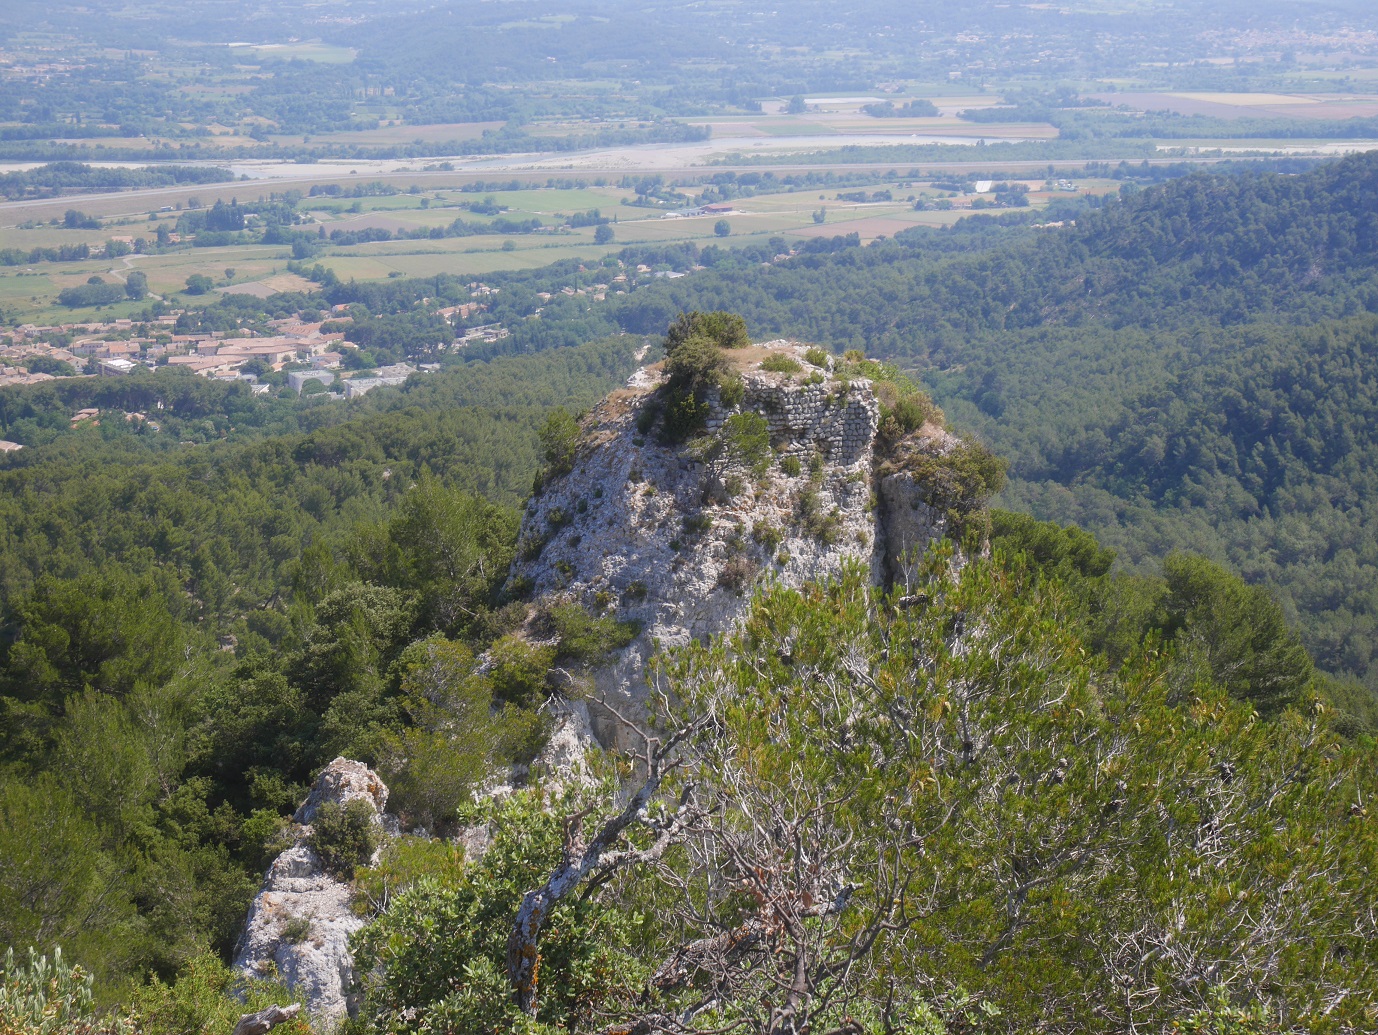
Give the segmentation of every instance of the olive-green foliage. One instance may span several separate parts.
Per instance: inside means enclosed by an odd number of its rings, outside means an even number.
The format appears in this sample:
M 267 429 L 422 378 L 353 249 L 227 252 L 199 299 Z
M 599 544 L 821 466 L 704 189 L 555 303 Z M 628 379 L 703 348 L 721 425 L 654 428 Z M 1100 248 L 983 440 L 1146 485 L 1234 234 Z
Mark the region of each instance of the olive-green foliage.
M 644 436 L 653 428 L 660 415 L 660 407 L 652 400 L 647 400 L 642 405 L 637 415 L 636 422 L 636 427 L 639 434 Z
M 243 980 L 212 953 L 202 953 L 187 960 L 174 981 L 167 983 L 156 980 L 134 992 L 128 1009 L 141 1035 L 199 1035 L 232 1031 L 239 1017 L 246 1012 L 256 1012 L 272 1005 L 286 1006 L 299 1000 L 278 982 L 270 980 Z M 303 1011 L 274 1030 L 286 1035 L 307 1035 L 311 1032 L 310 1019 Z
M 664 409 L 662 429 L 665 441 L 673 443 L 682 441 L 703 430 L 710 410 L 708 402 L 700 399 L 690 392 L 667 396 Z
M 751 344 L 745 319 L 738 314 L 722 311 L 705 312 L 692 311 L 680 313 L 666 331 L 663 346 L 667 355 L 671 355 L 690 339 L 696 337 L 705 337 L 715 342 L 719 347 L 727 349 L 742 348 Z
M 497 700 L 528 708 L 538 707 L 546 698 L 546 674 L 556 658 L 556 650 L 548 646 L 536 646 L 515 634 L 508 634 L 495 642 L 489 649 L 489 677 Z
M 1163 562 L 1167 590 L 1164 627 L 1186 651 L 1199 658 L 1207 666 L 1213 681 L 1238 699 L 1252 703 L 1267 715 L 1298 701 L 1312 680 L 1313 665 L 1294 632 L 1287 627 L 1281 608 L 1266 589 L 1249 585 L 1206 558 L 1172 553 Z
M 772 457 L 768 425 L 765 418 L 755 413 L 740 413 L 729 416 L 723 424 L 722 433 L 724 447 L 732 462 L 746 467 L 757 477 L 764 475 Z
M 1179 1031 L 1186 1035 L 1271 1035 L 1279 1030 L 1270 1017 L 1270 1012 L 1265 1003 L 1257 1001 L 1244 1005 L 1237 1005 L 1233 1002 L 1228 987 L 1221 985 L 1212 989 L 1208 997 L 1207 1005 L 1186 1015 L 1174 1024 L 1174 1032 Z
M 824 511 L 818 485 L 811 483 L 799 491 L 795 505 L 795 516 L 802 531 L 826 545 L 833 545 L 838 542 L 841 532 L 841 511 L 835 507 L 830 511 Z
M 759 364 L 761 369 L 770 372 L 791 374 L 801 372 L 803 368 L 799 361 L 788 355 L 777 353 L 769 356 Z
M 1378 651 L 1378 617 L 1367 588 L 1378 566 L 1372 517 L 1378 397 L 1362 372 L 1374 367 L 1375 317 L 1362 315 L 1298 328 L 1255 323 L 1154 333 L 1131 327 L 1095 337 L 1096 362 L 1086 358 L 1092 331 L 1067 332 L 1056 345 L 1046 340 L 1019 346 L 1032 360 L 1019 379 L 992 377 L 982 395 L 984 374 L 963 380 L 959 392 L 985 400 L 998 392 L 1002 407 L 998 420 L 965 402 L 949 404 L 960 423 L 977 427 L 989 443 L 1012 460 L 1011 481 L 1002 503 L 1048 518 L 1081 524 L 1117 550 L 1123 564 L 1150 572 L 1174 548 L 1222 560 L 1252 583 L 1271 585 L 1321 669 L 1378 684 L 1368 671 Z M 1324 543 L 1322 549 L 1297 548 L 1302 542 Z
M 394 705 L 388 694 L 387 671 L 409 638 L 414 618 L 410 600 L 399 590 L 362 583 L 351 583 L 325 597 L 317 608 L 316 620 L 301 649 L 291 661 L 288 674 L 293 683 L 303 689 L 306 708 L 321 715 L 321 735 L 327 754 L 375 757 L 379 732 L 394 719 Z
M 832 866 L 852 889 L 840 916 L 821 915 L 803 936 L 818 967 L 807 988 L 820 1027 L 844 1001 L 854 1017 L 884 1006 L 897 988 L 967 991 L 1000 1011 L 991 1031 L 1039 1031 L 1054 1003 L 1061 1030 L 1087 1032 L 1170 1029 L 1175 1020 L 1206 1031 L 1358 1030 L 1377 989 L 1366 952 L 1374 927 L 1367 873 L 1378 852 L 1378 829 L 1367 805 L 1374 788 L 1371 747 L 1343 748 L 1318 716 L 1290 710 L 1265 720 L 1200 669 L 1183 694 L 1174 653 L 1195 648 L 1154 643 L 1114 666 L 1087 649 L 1065 588 L 1007 557 L 971 558 L 958 570 L 949 546 L 928 557 L 915 584 L 920 602 L 881 600 L 860 568 L 830 587 L 772 588 L 756 600 L 741 632 L 666 659 L 665 682 L 689 716 L 710 711 L 718 719 L 684 750 L 712 822 L 690 841 L 698 884 L 650 883 L 656 915 L 695 916 L 687 930 L 662 930 L 671 943 L 733 927 L 735 902 L 709 891 L 716 859 L 758 874 L 758 884 L 786 896 Z M 779 1004 L 796 942 L 783 926 L 757 957 L 742 961 L 741 983 L 714 1020 L 756 1029 Z M 802 841 L 763 829 L 753 840 L 748 816 L 788 816 L 799 801 L 813 809 Z M 655 1009 L 675 1015 L 699 993 L 664 986 L 625 1006 L 624 1018 Z M 858 932 L 877 919 L 889 925 L 863 958 L 844 968 Z
M 527 759 L 544 728 L 539 716 L 508 703 L 494 710 L 494 678 L 477 673 L 474 656 L 464 645 L 435 636 L 409 645 L 398 658 L 400 704 L 408 722 L 401 730 L 386 734 L 379 764 L 391 790 L 389 806 L 408 825 L 420 825 L 432 831 L 450 832 L 458 809 L 499 764 Z M 508 653 L 496 652 L 508 673 L 513 662 Z
M 357 867 L 369 861 L 379 845 L 381 834 L 374 807 L 370 802 L 361 798 L 352 798 L 344 803 L 326 802 L 317 809 L 311 821 L 311 830 L 307 842 L 320 858 L 326 869 L 343 881 L 351 879 Z
M 395 515 L 387 523 L 359 528 L 346 551 L 353 569 L 371 583 L 410 588 L 417 594 L 420 621 L 451 633 L 472 632 L 498 602 L 498 592 L 512 560 L 519 518 L 515 509 L 497 505 L 475 495 L 450 488 L 426 471 L 398 502 Z
M 1357 680 L 1330 676 L 1325 673 L 1317 672 L 1317 691 L 1337 712 L 1335 719 L 1336 726 L 1348 737 L 1373 736 L 1378 730 L 1378 696 Z
M 311 918 L 304 916 L 293 916 L 280 927 L 280 936 L 284 942 L 294 945 L 302 943 L 310 936 L 312 928 Z
M 673 352 L 669 352 L 665 364 L 669 378 L 668 387 L 672 394 L 685 393 L 697 393 L 709 387 L 715 387 L 731 368 L 731 363 L 721 346 L 713 339 L 705 335 L 695 335 L 682 341 Z
M 627 646 L 640 630 L 636 622 L 620 621 L 610 616 L 594 617 L 577 603 L 569 602 L 554 605 L 546 609 L 544 614 L 558 639 L 557 658 L 567 657 L 595 665 L 613 652 Z
M 1301 701 L 1315 687 L 1347 716 L 1347 729 L 1362 731 L 1372 710 L 1369 697 L 1360 689 L 1328 679 L 1316 685 L 1314 669 L 1294 630 L 1290 629 L 1278 604 L 1264 588 L 1251 586 L 1221 566 L 1198 556 L 1174 553 L 1164 560 L 1161 577 L 1110 571 L 1115 556 L 1084 531 L 999 510 L 993 511 L 991 544 L 1008 556 L 1016 555 L 1042 573 L 1073 589 L 1088 643 L 1117 663 L 1132 654 L 1148 635 L 1174 644 L 1174 665 L 1182 680 L 1190 681 L 1198 668 L 1232 696 L 1270 715 Z
M 814 347 L 806 349 L 804 356 L 805 360 L 812 365 L 817 367 L 824 368 L 828 366 L 829 358 L 828 353 L 821 349 Z
M 784 540 L 784 533 L 782 529 L 767 523 L 758 523 L 752 526 L 751 538 L 765 548 L 768 552 L 772 552 Z
M 73 794 L 54 775 L 46 774 L 28 782 L 9 775 L 0 782 L 0 943 L 11 946 L 64 944 L 109 963 L 128 958 L 116 945 L 135 929 L 134 910 L 125 894 L 127 879 L 114 860 L 104 852 L 99 829 L 82 811 Z
M 707 415 L 706 394 L 709 389 L 717 389 L 726 405 L 734 405 L 740 399 L 741 383 L 724 351 L 749 344 L 745 323 L 740 317 L 725 313 L 695 313 L 682 313 L 667 331 L 665 342 L 667 382 L 665 389 L 664 435 L 669 442 L 681 441 L 702 430 Z
M 469 680 L 432 706 L 400 661 L 410 644 L 440 635 L 476 654 L 513 625 L 499 592 L 515 547 L 515 511 L 541 461 L 538 429 L 552 407 L 590 405 L 632 372 L 636 342 L 623 341 L 471 364 L 344 406 L 306 408 L 231 391 L 200 378 L 155 374 L 118 384 L 78 379 L 0 393 L 0 424 L 30 447 L 0 464 L 0 907 L 0 946 L 64 947 L 95 974 L 100 998 L 153 973 L 168 982 L 208 948 L 228 956 L 264 867 L 281 847 L 277 835 L 321 766 L 341 751 L 387 769 L 408 818 L 445 828 L 487 766 L 531 758 L 545 730 L 537 712 L 494 699 L 500 690 L 542 704 L 545 669 L 526 679 Z M 165 436 L 131 433 L 123 420 L 69 432 L 68 419 L 77 406 L 153 410 L 161 400 Z
M 242 823 L 239 830 L 240 852 L 246 866 L 251 872 L 264 871 L 275 857 L 291 843 L 289 821 L 278 810 L 270 808 L 260 808 L 254 810 Z
M 401 702 L 409 720 L 407 728 L 389 736 L 381 767 L 390 788 L 390 807 L 408 822 L 432 829 L 450 819 L 471 788 L 486 777 L 495 759 L 495 725 L 491 710 L 492 691 L 485 681 L 475 676 L 473 654 L 461 644 L 435 637 L 409 645 L 399 658 Z
M 963 542 L 981 543 L 989 536 L 989 516 L 984 503 L 1004 485 L 1006 462 L 979 443 L 962 441 L 943 453 L 920 448 L 904 452 L 891 463 L 908 473 L 926 491 L 929 504 L 945 514 L 950 535 Z
M 376 865 L 355 871 L 356 909 L 381 908 L 392 898 L 422 878 L 444 887 L 453 887 L 463 879 L 466 864 L 464 849 L 453 842 L 439 838 L 430 839 L 417 836 L 392 839 L 384 848 Z
M 485 854 L 458 872 L 447 863 L 441 876 L 421 876 L 393 898 L 378 918 L 355 937 L 355 952 L 368 991 L 363 1009 L 371 1030 L 386 1032 L 524 1032 L 541 1035 L 598 1028 L 597 1012 L 606 1004 L 631 994 L 646 971 L 630 951 L 640 919 L 633 913 L 594 898 L 565 897 L 548 915 L 540 948 L 542 997 L 534 1022 L 517 1013 L 504 973 L 510 921 L 524 893 L 546 879 L 559 860 L 564 839 L 561 817 L 579 808 L 572 800 L 543 801 L 535 792 L 519 792 L 500 802 L 486 802 L 467 811 L 465 822 L 489 824 L 494 840 Z
M 12 620 L 19 633 L 8 652 L 7 663 L 0 677 L 6 721 L 3 735 L 11 752 L 27 753 L 43 750 L 67 696 L 90 687 L 106 695 L 127 696 L 139 684 L 160 684 L 172 679 L 182 647 L 205 645 L 183 622 L 187 615 L 169 608 L 169 580 L 151 573 L 139 579 L 116 567 L 106 572 L 86 574 L 70 581 L 45 575 L 17 608 Z
M 864 359 L 844 364 L 839 368 L 844 376 L 859 376 L 871 379 L 881 410 L 878 430 L 882 438 L 892 442 L 920 429 L 926 423 L 943 424 L 944 415 L 927 394 L 894 367 L 871 360 Z
M 580 429 L 577 419 L 561 406 L 550 413 L 540 431 L 540 439 L 546 466 L 544 471 L 546 478 L 562 476 L 572 470 L 580 438 Z
M 119 1035 L 134 1032 L 135 1028 L 126 1018 L 116 1016 L 102 1018 L 97 1011 L 91 974 L 65 961 L 61 948 L 55 948 L 51 959 L 29 947 L 27 963 L 17 958 L 14 948 L 9 947 L 0 963 L 0 1031 L 8 1035 Z
M 1078 579 L 1097 578 L 1109 572 L 1115 558 L 1114 551 L 1103 548 L 1093 535 L 1075 526 L 1062 527 L 1052 522 L 1041 522 L 1026 514 L 991 509 L 991 546 L 998 546 L 1008 555 L 1022 554 L 1028 562 L 1047 575 L 1066 582 Z
M 771 447 L 768 424 L 765 418 L 753 412 L 734 413 L 726 419 L 717 433 L 698 440 L 693 451 L 698 459 L 708 464 L 715 477 L 723 480 L 731 468 L 745 469 L 752 477 L 761 478 L 768 472 L 774 454 Z

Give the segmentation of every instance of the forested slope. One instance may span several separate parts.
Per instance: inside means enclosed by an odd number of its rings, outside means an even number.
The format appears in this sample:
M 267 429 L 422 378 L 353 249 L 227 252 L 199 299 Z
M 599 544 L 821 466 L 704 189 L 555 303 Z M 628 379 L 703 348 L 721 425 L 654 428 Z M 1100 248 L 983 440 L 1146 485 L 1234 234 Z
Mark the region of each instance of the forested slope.
M 377 768 L 406 837 L 380 845 L 372 816 L 317 813 L 308 841 L 355 893 L 360 1034 L 763 1031 L 1104 1032 L 1359 1033 L 1370 1023 L 1374 984 L 1372 708 L 1335 709 L 1276 600 L 1201 557 L 1170 555 L 1161 578 L 1112 571 L 1113 556 L 1086 533 L 982 508 L 1001 466 L 978 448 L 959 448 L 904 468 L 939 495 L 961 488 L 967 531 L 992 528 L 990 547 L 956 565 L 953 543 L 937 542 L 896 593 L 874 586 L 861 562 L 828 584 L 764 585 L 733 632 L 653 655 L 665 740 L 649 742 L 644 792 L 626 794 L 637 768 L 592 752 L 570 764 L 607 780 L 542 782 L 488 799 L 479 790 L 531 760 L 591 670 L 636 638 L 635 585 L 579 603 L 560 580 L 548 596 L 523 595 L 510 563 L 568 521 L 600 534 L 599 481 L 568 508 L 528 510 L 538 535 L 519 544 L 513 498 L 576 476 L 571 457 L 609 444 L 552 402 L 581 406 L 624 378 L 643 341 L 627 339 L 461 367 L 350 406 L 274 410 L 309 427 L 273 436 L 258 428 L 170 453 L 131 435 L 68 434 L 28 451 L 0 477 L 8 540 L 0 679 L 0 943 L 63 953 L 96 973 L 102 1003 L 153 1035 L 225 1029 L 241 1009 L 226 960 L 260 871 L 277 854 L 309 780 L 339 754 Z M 684 447 L 625 476 L 637 498 L 664 493 L 673 468 L 741 445 L 702 424 L 709 390 L 727 391 L 745 328 L 728 314 L 695 314 L 666 334 L 671 380 L 639 401 L 638 431 Z M 3 963 L 0 1026 L 22 1011 L 67 1011 L 58 1035 L 116 1034 L 92 1002 L 62 1005 L 41 964 Z M 943 417 L 891 368 L 853 356 L 836 371 L 874 380 L 884 436 L 914 432 Z M 725 549 L 744 551 L 746 530 L 732 499 L 694 494 L 674 551 L 709 550 L 700 517 L 737 526 Z M 732 462 L 743 494 L 803 475 L 762 443 Z M 816 507 L 818 460 L 798 498 L 799 531 L 828 543 L 836 528 Z M 278 901 L 283 941 L 315 939 L 319 917 Z M 492 834 L 485 855 L 444 839 L 473 823 Z M 290 1001 L 298 989 L 250 988 L 250 1002 Z M 523 899 L 541 909 L 533 928 L 516 929 Z M 533 900 L 554 871 L 562 891 Z
M 540 352 L 614 333 L 659 334 L 680 311 L 722 309 L 742 313 L 756 338 L 787 335 L 898 361 L 925 382 L 961 430 L 981 437 L 1012 462 L 1004 503 L 1049 518 L 1082 523 L 1119 551 L 1123 563 L 1149 570 L 1174 547 L 1200 551 L 1275 589 L 1323 667 L 1374 685 L 1378 605 L 1369 588 L 1378 576 L 1370 472 L 1377 462 L 1367 420 L 1374 398 L 1370 314 L 1378 312 L 1378 156 L 1365 153 L 1293 174 L 1233 167 L 1228 174 L 1200 172 L 1045 213 L 975 216 L 943 230 L 912 230 L 862 248 L 847 238 L 812 240 L 786 260 L 784 239 L 741 249 L 639 246 L 622 254 L 625 265 L 695 270 L 685 278 L 641 280 L 631 292 L 592 306 L 557 292 L 582 274 L 576 263 L 495 275 L 489 314 L 514 331 L 490 351 Z M 287 300 L 294 306 L 364 302 L 380 328 L 413 319 L 423 299 L 468 297 L 454 277 L 353 284 L 326 277 L 318 295 Z M 38 422 L 0 397 L 0 417 L 23 430 Z M 206 319 L 224 319 L 240 312 L 221 302 Z
M 1090 528 L 1132 565 L 1150 568 L 1171 548 L 1198 550 L 1276 588 L 1322 666 L 1378 685 L 1378 547 L 1373 472 L 1378 452 L 1371 430 L 1378 385 L 1372 313 L 1378 312 L 1378 155 L 1365 153 L 1300 174 L 1192 175 L 1068 214 L 1063 226 L 1031 227 L 1029 217 L 975 217 L 947 231 L 912 231 L 862 247 L 819 250 L 766 266 L 713 255 L 711 268 L 635 292 L 607 310 L 608 326 L 652 330 L 682 308 L 727 308 L 744 313 L 755 336 L 786 334 L 898 360 L 925 382 L 959 428 L 980 436 L 1012 463 L 1004 503 Z
M 472 364 L 346 406 L 295 408 L 260 403 L 274 418 L 211 443 L 164 448 L 159 437 L 134 433 L 118 417 L 12 456 L 0 472 L 0 945 L 61 945 L 101 977 L 105 994 L 155 973 L 168 976 L 211 949 L 229 953 L 276 831 L 317 769 L 337 753 L 407 759 L 427 743 L 423 683 L 407 676 L 437 650 L 462 689 L 493 722 L 470 722 L 471 741 L 432 758 L 425 800 L 454 800 L 469 778 L 449 776 L 529 752 L 542 727 L 526 654 L 514 647 L 507 667 L 482 678 L 471 673 L 473 654 L 446 636 L 489 645 L 507 629 L 498 592 L 515 544 L 516 512 L 543 460 L 538 430 L 552 408 L 589 406 L 629 376 L 640 340 L 618 339 L 549 355 Z M 198 378 L 120 379 L 122 392 L 164 391 L 170 406 L 222 408 L 213 423 L 239 411 Z M 9 409 L 31 406 L 36 421 L 63 401 L 47 391 L 6 396 Z M 200 972 L 220 981 L 213 957 L 202 957 Z M 581 642 L 596 644 L 602 627 L 591 621 Z M 72 391 L 115 391 L 89 380 Z M 391 770 L 404 803 L 408 777 Z

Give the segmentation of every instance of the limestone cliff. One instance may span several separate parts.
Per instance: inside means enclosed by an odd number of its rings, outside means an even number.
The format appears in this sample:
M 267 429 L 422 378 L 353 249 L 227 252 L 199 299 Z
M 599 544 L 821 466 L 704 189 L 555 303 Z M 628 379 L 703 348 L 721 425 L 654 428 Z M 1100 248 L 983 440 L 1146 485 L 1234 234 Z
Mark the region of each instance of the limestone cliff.
M 655 646 L 673 646 L 726 630 L 744 613 L 753 584 L 771 577 L 795 585 L 837 574 L 850 561 L 867 565 L 877 583 L 902 578 L 903 557 L 944 534 L 947 518 L 930 504 L 924 484 L 882 462 L 894 450 L 882 433 L 880 387 L 867 378 L 841 377 L 832 359 L 821 367 L 807 361 L 821 355 L 796 342 L 774 341 L 730 353 L 742 388 L 733 406 L 709 392 L 706 435 L 686 444 L 666 444 L 657 434 L 653 422 L 663 375 L 645 367 L 585 418 L 580 448 L 568 474 L 551 480 L 528 502 L 511 585 L 532 590 L 536 599 L 572 599 L 591 611 L 639 623 L 640 635 L 608 663 L 583 674 L 595 697 L 635 705 L 645 694 L 644 667 Z M 770 449 L 765 457 L 736 457 L 722 440 L 738 414 L 756 414 L 768 429 Z M 905 448 L 940 455 L 956 441 L 932 423 L 907 436 Z M 617 723 L 594 702 L 589 709 L 593 730 L 604 745 L 621 742 Z

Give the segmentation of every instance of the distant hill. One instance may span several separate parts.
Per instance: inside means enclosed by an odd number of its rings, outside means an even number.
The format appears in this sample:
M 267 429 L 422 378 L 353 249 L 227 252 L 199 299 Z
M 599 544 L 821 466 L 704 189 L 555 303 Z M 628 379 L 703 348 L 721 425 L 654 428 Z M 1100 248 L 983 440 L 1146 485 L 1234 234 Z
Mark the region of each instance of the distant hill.
M 1378 570 L 1378 441 L 1373 431 L 1378 410 L 1378 263 L 1378 155 L 1362 155 L 1298 176 L 1223 177 L 1193 176 L 1091 214 L 1053 243 L 1047 269 L 1061 272 L 1013 303 L 1045 314 L 1037 324 L 1007 336 L 982 336 L 926 376 L 956 421 L 976 429 L 1013 462 L 1005 502 L 1043 517 L 1085 525 L 1132 564 L 1148 565 L 1172 549 L 1192 549 L 1228 562 L 1249 579 L 1275 586 L 1322 667 L 1378 685 L 1378 603 L 1370 590 Z
M 1200 551 L 1275 589 L 1323 668 L 1378 684 L 1378 601 L 1371 592 L 1378 572 L 1378 486 L 1370 474 L 1378 463 L 1371 427 L 1378 385 L 1373 313 L 1378 312 L 1378 154 L 1361 154 L 1298 173 L 1193 174 L 1156 187 L 1127 189 L 1096 207 L 1061 213 L 1062 227 L 1029 225 L 1049 215 L 977 216 L 947 230 L 914 230 L 868 246 L 809 253 L 768 267 L 709 254 L 709 270 L 633 293 L 613 309 L 612 319 L 625 330 L 649 330 L 681 309 L 724 308 L 743 313 L 754 335 L 784 334 L 899 361 L 917 371 L 960 430 L 976 433 L 1012 462 L 1004 504 L 1090 528 L 1132 565 L 1151 567 L 1172 548 Z

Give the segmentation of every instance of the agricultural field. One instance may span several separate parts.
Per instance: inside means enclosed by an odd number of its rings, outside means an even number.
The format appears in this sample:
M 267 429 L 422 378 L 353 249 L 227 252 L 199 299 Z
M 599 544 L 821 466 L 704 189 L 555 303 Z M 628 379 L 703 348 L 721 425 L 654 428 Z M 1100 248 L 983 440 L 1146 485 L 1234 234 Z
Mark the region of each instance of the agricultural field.
M 228 46 L 239 57 L 251 60 L 275 59 L 285 61 L 301 60 L 326 64 L 350 64 L 359 54 L 355 48 L 329 44 L 317 40 L 293 43 L 270 43 L 257 45 L 233 43 Z
M 876 180 L 847 188 L 760 193 L 733 201 L 731 212 L 691 216 L 630 203 L 640 197 L 634 188 L 619 186 L 501 190 L 483 194 L 448 187 L 355 198 L 306 196 L 297 203 L 298 229 L 324 236 L 313 260 L 343 279 L 373 280 L 399 276 L 482 275 L 502 270 L 537 268 L 565 258 L 592 263 L 629 245 L 693 243 L 740 247 L 779 237 L 791 240 L 856 233 L 863 243 L 918 225 L 944 226 L 971 212 L 979 196 L 954 196 L 924 180 Z M 134 268 L 148 276 L 150 292 L 173 304 L 188 302 L 184 287 L 191 276 L 210 277 L 217 292 L 226 288 L 261 295 L 300 288 L 283 280 L 293 250 L 280 244 L 242 244 L 219 247 L 174 247 L 138 254 L 0 269 L 0 304 L 10 318 L 54 323 L 95 314 L 55 306 L 57 292 L 85 283 L 92 275 L 119 282 Z M 242 203 L 264 198 L 260 184 L 236 184 L 196 194 L 197 208 L 103 221 L 100 229 L 69 229 L 46 222 L 0 228 L 0 247 L 25 249 L 85 243 L 95 249 L 113 237 L 155 239 L 159 227 L 172 228 L 180 216 L 206 208 L 208 200 L 225 192 Z M 537 233 L 483 233 L 435 238 L 397 236 L 448 227 L 456 218 L 478 226 L 498 218 L 508 221 L 535 220 L 552 231 Z M 613 239 L 598 243 L 593 225 L 554 230 L 573 215 L 597 210 L 608 222 Z M 330 234 L 385 230 L 393 239 L 346 245 L 333 244 Z M 1031 207 L 1040 207 L 1063 192 L 1047 192 L 1041 179 L 1023 181 Z M 1079 180 L 1078 191 L 1098 193 L 1118 189 L 1114 180 Z M 119 315 L 140 305 L 121 303 L 100 311 Z M 859 193 L 888 200 L 842 200 L 837 195 Z M 720 220 L 727 222 L 727 235 L 719 233 Z
M 1370 118 L 1378 114 L 1378 95 L 1310 93 L 1294 94 L 1231 92 L 1124 92 L 1090 94 L 1093 98 L 1114 105 L 1122 105 L 1147 111 L 1169 111 L 1182 115 L 1199 115 L 1223 118 L 1255 118 L 1269 116 L 1284 118 L 1327 120 L 1354 118 Z

